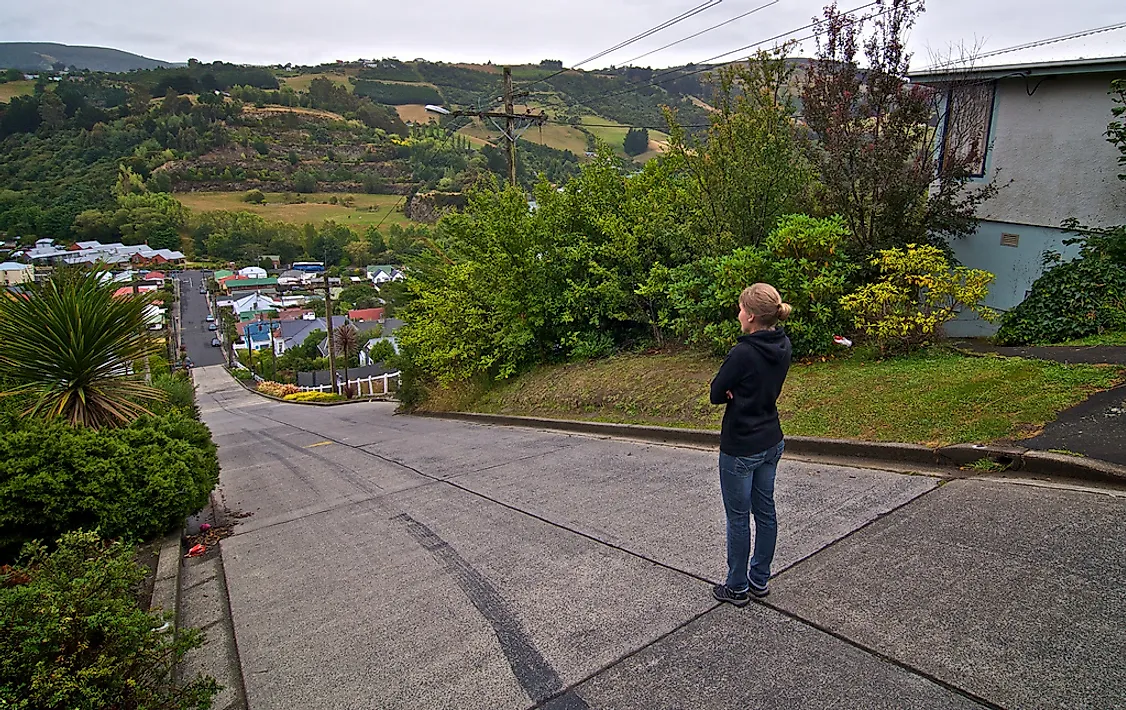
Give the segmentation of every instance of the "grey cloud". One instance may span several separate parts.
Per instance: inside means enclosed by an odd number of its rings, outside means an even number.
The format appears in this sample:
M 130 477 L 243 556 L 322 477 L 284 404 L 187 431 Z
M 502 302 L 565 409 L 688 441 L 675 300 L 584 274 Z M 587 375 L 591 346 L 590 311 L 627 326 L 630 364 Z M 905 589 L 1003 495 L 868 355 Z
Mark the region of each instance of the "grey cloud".
M 571 64 L 693 6 L 692 0 L 544 0 L 534 3 L 503 4 L 478 0 L 410 0 L 393 4 L 356 0 L 240 0 L 198 0 L 188 3 L 159 0 L 143 3 L 132 0 L 40 0 L 33 13 L 6 9 L 0 25 L 0 41 L 52 41 L 113 47 L 171 61 L 184 61 L 190 56 L 209 61 L 217 59 L 251 63 L 313 63 L 344 58 L 392 56 L 450 61 L 533 62 L 552 57 Z M 983 40 L 987 50 L 1124 20 L 1120 0 L 1077 0 L 1067 3 L 1030 2 L 1026 0 L 933 0 L 910 38 L 920 64 L 933 52 L 943 53 L 950 44 Z M 804 25 L 821 10 L 821 0 L 782 0 L 778 4 L 748 18 L 642 60 L 642 65 L 663 66 L 701 60 Z M 597 65 L 620 62 L 758 6 L 765 0 L 727 0 L 713 9 L 601 60 Z M 1126 30 L 1104 43 L 1107 52 L 1126 55 Z M 812 53 L 812 42 L 805 43 L 801 52 Z

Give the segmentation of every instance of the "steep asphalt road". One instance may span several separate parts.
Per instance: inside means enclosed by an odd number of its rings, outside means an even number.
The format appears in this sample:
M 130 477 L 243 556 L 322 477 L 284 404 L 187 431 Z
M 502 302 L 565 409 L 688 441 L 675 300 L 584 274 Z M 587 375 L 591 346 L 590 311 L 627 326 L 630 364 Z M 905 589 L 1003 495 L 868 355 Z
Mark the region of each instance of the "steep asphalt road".
M 930 477 L 784 460 L 776 485 L 781 531 L 772 596 L 742 610 L 715 604 L 709 585 L 724 575 L 723 526 L 714 452 L 564 434 L 393 415 L 394 404 L 370 403 L 324 408 L 271 402 L 242 390 L 220 367 L 197 368 L 201 408 L 221 449 L 221 504 L 246 516 L 220 548 L 250 710 L 302 708 L 973 708 L 1126 708 L 1126 555 L 1126 498 L 1120 494 L 987 479 L 946 482 Z

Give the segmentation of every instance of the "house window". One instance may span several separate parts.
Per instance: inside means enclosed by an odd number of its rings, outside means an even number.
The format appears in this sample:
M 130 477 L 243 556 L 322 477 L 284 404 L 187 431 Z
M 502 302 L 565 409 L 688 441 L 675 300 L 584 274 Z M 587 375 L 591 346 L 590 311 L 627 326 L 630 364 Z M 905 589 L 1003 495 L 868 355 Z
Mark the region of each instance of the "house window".
M 1002 233 L 1000 242 L 1001 246 L 1012 247 L 1019 247 L 1019 234 Z
M 950 87 L 947 92 L 946 109 L 943 124 L 943 134 L 941 164 L 943 173 L 966 171 L 971 177 L 984 177 L 996 87 L 996 82 L 981 83 L 972 82 Z

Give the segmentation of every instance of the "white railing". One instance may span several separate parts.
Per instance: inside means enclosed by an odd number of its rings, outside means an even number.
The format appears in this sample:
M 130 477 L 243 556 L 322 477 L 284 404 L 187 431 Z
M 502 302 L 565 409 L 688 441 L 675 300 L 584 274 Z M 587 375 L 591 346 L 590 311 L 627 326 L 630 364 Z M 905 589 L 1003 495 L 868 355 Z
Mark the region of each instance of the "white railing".
M 401 372 L 395 372 L 377 376 L 373 376 L 347 381 L 347 385 L 353 386 L 354 395 L 358 397 L 367 396 L 386 395 L 391 393 L 390 381 L 394 380 L 397 387 L 400 383 Z M 317 386 L 299 386 L 300 391 L 333 392 L 333 386 L 329 384 Z

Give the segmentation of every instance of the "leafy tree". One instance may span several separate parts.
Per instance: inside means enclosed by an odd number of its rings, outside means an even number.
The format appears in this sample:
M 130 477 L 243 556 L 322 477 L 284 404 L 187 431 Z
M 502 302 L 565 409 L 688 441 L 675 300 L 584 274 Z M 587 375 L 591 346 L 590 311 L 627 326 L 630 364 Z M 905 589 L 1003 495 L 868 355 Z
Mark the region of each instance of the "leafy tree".
M 370 242 L 365 237 L 349 242 L 345 247 L 345 251 L 348 256 L 349 263 L 353 266 L 363 266 L 371 262 L 372 254 L 372 250 Z
M 301 193 L 307 194 L 315 192 L 317 188 L 317 179 L 316 175 L 308 171 L 300 171 L 294 174 L 292 182 L 294 191 Z
M 39 113 L 42 120 L 42 127 L 47 131 L 55 131 L 63 127 L 66 120 L 66 106 L 56 93 L 52 92 L 46 92 L 39 98 Z
M 670 115 L 670 149 L 682 162 L 702 206 L 701 216 L 707 223 L 696 226 L 701 232 L 714 231 L 726 247 L 757 244 L 767 236 L 783 215 L 800 212 L 808 205 L 812 173 L 804 157 L 794 118 L 795 108 L 790 92 L 793 69 L 783 53 L 772 55 L 762 53 L 746 64 L 718 69 L 713 101 L 716 111 L 709 116 L 709 129 L 703 138 L 694 138 L 686 133 Z
M 882 248 L 929 242 L 934 238 L 966 236 L 976 230 L 976 208 L 996 193 L 995 185 L 967 190 L 973 164 L 977 164 L 984 146 L 970 144 L 964 153 L 949 152 L 936 165 L 934 125 L 938 125 L 934 90 L 906 81 L 911 56 L 906 50 L 906 35 L 922 11 L 922 4 L 909 0 L 883 0 L 871 20 L 841 14 L 835 1 L 825 8 L 816 58 L 808 67 L 802 94 L 805 121 L 819 140 L 811 145 L 810 157 L 819 174 L 826 209 L 844 216 L 860 248 L 867 253 Z M 862 50 L 868 66 L 860 70 L 858 56 Z M 870 21 L 874 30 L 865 38 L 865 27 Z
M 363 283 L 354 285 L 343 288 L 337 300 L 342 304 L 346 304 L 350 309 L 362 309 L 379 307 L 380 303 L 379 291 L 369 283 Z
M 632 156 L 636 156 L 648 151 L 649 137 L 648 129 L 644 128 L 631 128 L 627 131 L 623 147 L 626 154 Z
M 60 417 L 73 424 L 97 427 L 120 425 L 148 412 L 141 402 L 160 400 L 161 393 L 141 381 L 139 374 L 132 374 L 134 364 L 161 350 L 159 342 L 148 332 L 145 311 L 150 299 L 144 295 L 120 298 L 113 296 L 119 286 L 98 272 L 80 272 L 61 268 L 45 283 L 27 285 L 27 298 L 0 297 L 0 362 L 9 386 L 8 393 L 26 393 L 33 399 L 27 414 L 46 419 Z
M 252 189 L 243 196 L 243 200 L 248 203 L 255 204 L 263 204 L 266 200 L 265 196 L 260 190 Z
M 380 340 L 370 345 L 368 352 L 369 361 L 376 363 L 386 363 L 396 356 L 394 347 L 388 340 Z

